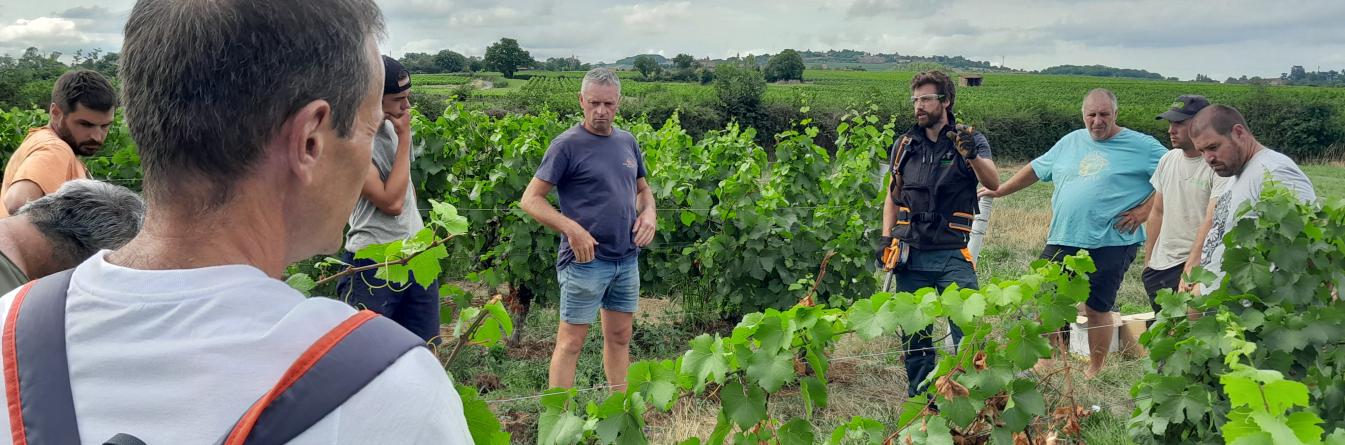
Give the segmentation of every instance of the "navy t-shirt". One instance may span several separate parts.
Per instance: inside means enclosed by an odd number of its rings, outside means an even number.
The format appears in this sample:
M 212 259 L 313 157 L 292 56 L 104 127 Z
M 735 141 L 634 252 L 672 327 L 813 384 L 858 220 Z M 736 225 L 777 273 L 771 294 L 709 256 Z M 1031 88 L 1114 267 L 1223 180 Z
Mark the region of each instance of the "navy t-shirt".
M 615 128 L 610 136 L 596 135 L 584 129 L 582 125 L 576 125 L 555 138 L 551 143 L 534 177 L 552 184 L 557 189 L 560 212 L 587 230 L 598 243 L 595 250 L 595 258 L 611 261 L 618 261 L 638 254 L 639 248 L 635 245 L 632 231 L 637 215 L 636 191 L 638 179 L 646 176 L 642 153 L 633 135 L 626 131 Z M 562 269 L 575 259 L 567 238 L 563 234 L 556 267 Z

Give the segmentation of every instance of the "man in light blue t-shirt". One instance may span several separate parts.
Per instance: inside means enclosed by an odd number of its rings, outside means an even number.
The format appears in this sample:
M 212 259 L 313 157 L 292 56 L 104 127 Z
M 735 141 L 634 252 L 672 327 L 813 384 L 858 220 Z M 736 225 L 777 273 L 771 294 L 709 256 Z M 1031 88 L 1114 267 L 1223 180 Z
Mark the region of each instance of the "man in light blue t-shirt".
M 1114 93 L 1104 89 L 1094 89 L 1085 96 L 1082 109 L 1085 128 L 1067 134 L 1046 153 L 1031 162 L 995 191 L 983 190 L 981 196 L 1003 197 L 1039 181 L 1057 183 L 1052 196 L 1052 220 L 1042 258 L 1056 260 L 1086 249 L 1098 269 L 1090 275 L 1090 294 L 1084 306 L 1089 328 L 1090 366 L 1085 375 L 1091 378 L 1101 370 L 1113 338 L 1113 329 L 1093 329 L 1112 324 L 1117 292 L 1126 271 L 1135 258 L 1139 247 L 1145 240 L 1144 223 L 1148 217 L 1154 189 L 1149 181 L 1166 149 L 1153 137 L 1116 125 L 1117 102 Z

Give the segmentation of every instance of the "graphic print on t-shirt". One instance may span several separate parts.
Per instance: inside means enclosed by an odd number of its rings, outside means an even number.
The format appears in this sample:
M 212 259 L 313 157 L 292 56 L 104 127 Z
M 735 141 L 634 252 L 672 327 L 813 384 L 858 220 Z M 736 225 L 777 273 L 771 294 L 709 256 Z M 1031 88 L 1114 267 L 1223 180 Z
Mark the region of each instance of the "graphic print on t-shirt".
M 1202 250 L 1201 266 L 1208 269 L 1213 258 L 1215 250 L 1222 242 L 1227 230 L 1228 219 L 1233 193 L 1230 191 L 1221 195 L 1217 202 L 1212 220 L 1212 226 L 1206 237 Z
M 1081 177 L 1087 177 L 1095 175 L 1105 170 L 1109 164 L 1109 160 L 1104 156 L 1096 152 L 1091 152 L 1079 161 L 1079 171 L 1078 175 Z

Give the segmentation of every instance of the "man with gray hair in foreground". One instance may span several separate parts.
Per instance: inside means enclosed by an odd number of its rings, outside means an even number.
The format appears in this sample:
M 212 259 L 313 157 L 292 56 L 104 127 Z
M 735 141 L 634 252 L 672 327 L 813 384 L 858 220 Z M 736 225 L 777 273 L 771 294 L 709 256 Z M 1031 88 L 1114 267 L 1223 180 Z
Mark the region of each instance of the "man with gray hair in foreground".
M 653 240 L 656 223 L 654 196 L 648 184 L 641 150 L 632 133 L 613 127 L 621 97 L 619 80 L 611 70 L 599 68 L 585 74 L 578 97 L 583 113 L 583 122 L 569 129 L 553 140 L 521 199 L 520 207 L 539 222 L 562 235 L 556 264 L 560 293 L 560 320 L 556 343 L 549 369 L 549 384 L 552 388 L 573 386 L 578 357 L 590 326 L 601 311 L 604 369 L 609 385 L 621 391 L 626 382 L 633 317 L 637 309 L 640 283 L 638 261 L 639 250 Z M 553 187 L 557 190 L 559 211 L 546 200 Z
M 145 206 L 139 196 L 126 188 L 98 181 L 78 179 L 64 183 L 56 192 L 26 203 L 13 217 L 0 219 L 0 293 L 6 293 L 32 280 L 74 267 L 99 251 L 120 248 L 139 232 Z
M 384 69 L 377 47 L 384 30 L 382 13 L 372 0 L 181 1 L 138 0 L 127 17 L 119 66 L 126 125 L 140 155 L 147 212 L 140 233 L 122 248 L 97 253 L 70 271 L 51 275 L 1 297 L 5 391 L 11 419 L 0 427 L 0 444 L 22 444 L 131 443 L 126 433 L 148 444 L 472 444 L 458 393 L 438 360 L 421 339 L 388 319 L 329 298 L 309 298 L 284 283 L 287 265 L 341 248 L 344 228 L 370 168 L 372 139 L 385 120 L 382 106 Z

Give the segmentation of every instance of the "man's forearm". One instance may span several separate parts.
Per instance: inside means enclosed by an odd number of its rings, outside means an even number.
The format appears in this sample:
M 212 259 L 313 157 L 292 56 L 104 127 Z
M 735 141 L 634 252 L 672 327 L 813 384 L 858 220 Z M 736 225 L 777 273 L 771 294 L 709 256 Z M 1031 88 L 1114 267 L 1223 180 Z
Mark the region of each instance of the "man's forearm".
M 996 191 L 996 195 L 1001 197 L 1009 195 L 1025 188 L 1037 182 L 1039 179 L 1031 165 L 1029 164 L 1020 169 L 1015 175 L 1001 185 Z
M 1145 244 L 1145 265 L 1149 264 L 1152 259 L 1153 250 L 1156 245 L 1157 240 L 1161 234 L 1162 226 L 1161 222 L 1163 213 L 1161 204 L 1157 204 L 1152 209 L 1148 220 L 1146 224 L 1147 238 Z
M 987 158 L 979 158 L 968 161 L 972 168 L 979 183 L 988 190 L 996 190 L 1001 186 L 999 175 L 996 167 L 992 160 Z
M 410 182 L 410 151 L 411 137 L 399 138 L 397 150 L 395 154 L 392 167 L 385 182 L 385 189 L 390 194 L 396 196 L 405 196 L 408 187 Z
M 891 198 L 890 193 L 885 196 L 882 217 L 882 221 L 881 234 L 884 236 L 891 236 L 892 228 L 896 220 L 896 207 Z
M 567 235 L 576 228 L 581 228 L 576 222 L 561 213 L 544 198 L 530 197 L 525 197 L 520 203 L 520 208 L 546 227 L 561 234 Z
M 656 211 L 656 203 L 651 189 L 647 187 L 637 192 L 637 213 L 642 214 L 646 212 L 652 212 Z
M 1212 225 L 1212 212 L 1209 212 L 1199 228 L 1194 242 L 1188 255 L 1187 262 L 1184 269 L 1184 273 L 1188 273 L 1197 265 L 1202 261 L 1202 249 Z

